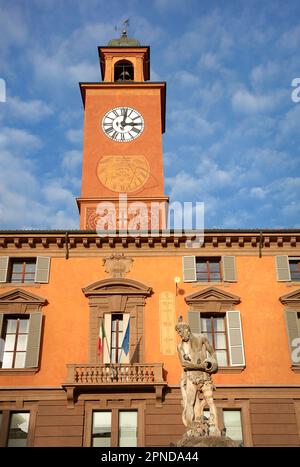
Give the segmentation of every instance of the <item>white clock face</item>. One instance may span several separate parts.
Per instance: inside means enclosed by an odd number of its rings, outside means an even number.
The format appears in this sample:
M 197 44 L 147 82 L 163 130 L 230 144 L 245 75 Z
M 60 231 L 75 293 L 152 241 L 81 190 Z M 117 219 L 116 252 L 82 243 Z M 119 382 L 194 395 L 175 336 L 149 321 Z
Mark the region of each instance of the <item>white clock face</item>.
M 135 139 L 140 136 L 143 131 L 144 127 L 144 120 L 141 114 L 136 110 L 129 107 L 117 107 L 108 111 L 104 116 L 102 120 L 102 128 L 106 136 L 112 140 L 118 142 L 129 142 Z

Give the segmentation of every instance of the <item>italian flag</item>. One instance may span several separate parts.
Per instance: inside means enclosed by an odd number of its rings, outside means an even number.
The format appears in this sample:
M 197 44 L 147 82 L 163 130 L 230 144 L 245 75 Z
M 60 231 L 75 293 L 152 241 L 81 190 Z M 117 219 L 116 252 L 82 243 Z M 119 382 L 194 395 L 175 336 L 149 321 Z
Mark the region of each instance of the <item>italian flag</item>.
M 106 336 L 104 327 L 104 323 L 103 319 L 100 319 L 99 332 L 97 343 L 97 345 L 98 355 L 100 356 L 103 350 L 104 344 L 104 339 Z

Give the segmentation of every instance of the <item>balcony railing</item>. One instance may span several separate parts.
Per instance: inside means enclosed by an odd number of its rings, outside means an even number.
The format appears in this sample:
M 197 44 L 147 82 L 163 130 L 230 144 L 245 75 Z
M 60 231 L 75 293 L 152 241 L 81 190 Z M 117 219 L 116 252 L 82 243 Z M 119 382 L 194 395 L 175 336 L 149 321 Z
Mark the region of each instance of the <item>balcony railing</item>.
M 66 385 L 84 386 L 93 385 L 148 385 L 163 384 L 163 366 L 160 362 L 159 364 L 95 364 L 67 364 L 68 376 Z

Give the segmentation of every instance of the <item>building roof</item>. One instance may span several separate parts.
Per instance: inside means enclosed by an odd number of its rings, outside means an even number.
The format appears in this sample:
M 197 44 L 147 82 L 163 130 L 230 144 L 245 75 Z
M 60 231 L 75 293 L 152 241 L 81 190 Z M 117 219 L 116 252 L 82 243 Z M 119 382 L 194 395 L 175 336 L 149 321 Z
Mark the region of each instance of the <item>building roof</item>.
M 138 47 L 141 45 L 139 41 L 133 38 L 128 38 L 127 33 L 126 31 L 123 31 L 122 36 L 121 34 L 120 38 L 110 40 L 108 43 L 108 46 L 111 47 Z

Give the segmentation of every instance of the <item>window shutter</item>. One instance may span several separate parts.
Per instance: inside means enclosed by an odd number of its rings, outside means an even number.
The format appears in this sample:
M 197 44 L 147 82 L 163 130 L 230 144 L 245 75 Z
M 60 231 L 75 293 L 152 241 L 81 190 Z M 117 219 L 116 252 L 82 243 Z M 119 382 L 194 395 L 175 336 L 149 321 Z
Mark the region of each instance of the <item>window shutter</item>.
M 235 256 L 222 256 L 222 269 L 223 281 L 230 282 L 236 282 L 237 280 L 236 267 L 236 263 Z
M 3 283 L 7 282 L 7 277 L 9 261 L 9 257 L 7 256 L 2 256 L 4 257 L 0 257 L 0 282 Z
M 42 318 L 42 312 L 35 312 L 30 314 L 29 325 L 28 340 L 26 354 L 25 367 L 28 368 L 34 367 L 35 368 L 39 366 L 39 355 L 41 334 Z
M 4 315 L 3 313 L 0 313 L 0 360 L 1 364 L 3 362 L 4 346 L 5 342 L 4 339 L 1 338 L 2 332 L 3 323 Z
M 286 311 L 286 324 L 289 343 L 290 352 L 293 365 L 294 364 L 299 364 L 300 362 L 295 360 L 296 356 L 294 351 L 296 347 L 292 345 L 294 339 L 300 338 L 300 327 L 298 315 L 297 311 Z
M 37 257 L 36 268 L 35 278 L 35 282 L 40 283 L 48 283 L 49 281 L 49 275 L 50 261 L 50 257 L 46 257 L 42 256 L 44 257 Z
M 123 316 L 123 334 L 122 339 L 124 340 L 125 335 L 128 323 L 130 318 L 130 314 L 128 313 L 124 313 Z M 125 354 L 124 350 L 122 350 L 121 359 L 120 363 L 129 363 L 130 361 L 129 356 L 130 358 L 130 344 L 129 347 L 129 351 L 127 355 Z M 130 335 L 129 336 L 129 344 L 130 342 Z M 130 329 L 129 328 L 129 332 L 130 334 Z M 123 345 L 123 340 L 122 343 Z
M 191 311 L 189 311 L 188 314 L 188 323 L 190 327 L 192 333 L 196 335 L 201 333 L 201 316 L 199 312 Z
M 103 363 L 110 363 L 110 359 L 111 339 L 111 320 L 112 316 L 109 313 L 104 315 L 104 325 L 105 333 L 106 337 L 104 337 L 103 348 L 104 348 L 103 353 Z
M 242 331 L 241 323 L 240 312 L 236 310 L 232 311 L 228 311 L 226 314 L 227 318 L 227 328 L 228 332 L 229 348 L 230 362 L 231 366 L 244 366 L 245 362 Z
M 277 281 L 291 281 L 291 278 L 289 264 L 288 256 L 284 255 L 280 255 L 282 256 L 277 256 L 275 257 L 276 265 Z
M 184 256 L 183 259 L 183 281 L 185 282 L 189 282 L 196 281 L 196 265 L 195 256 Z

